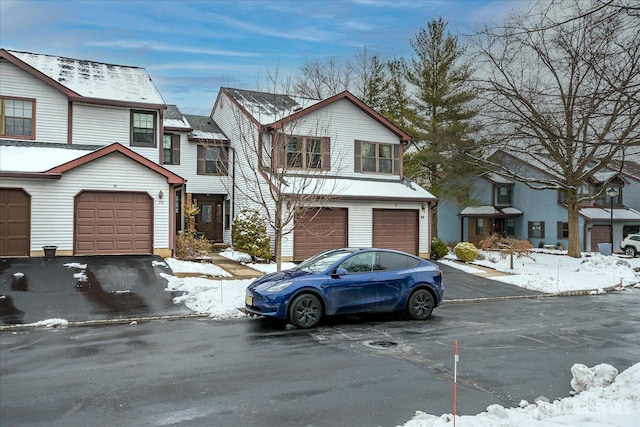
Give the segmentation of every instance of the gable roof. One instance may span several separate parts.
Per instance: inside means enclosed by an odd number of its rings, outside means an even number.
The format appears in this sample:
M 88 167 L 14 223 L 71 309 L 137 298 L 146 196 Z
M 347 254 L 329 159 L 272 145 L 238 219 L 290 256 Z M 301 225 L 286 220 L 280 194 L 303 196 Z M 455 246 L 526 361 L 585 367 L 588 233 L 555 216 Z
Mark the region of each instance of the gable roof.
M 186 182 L 183 178 L 133 151 L 116 142 L 107 146 L 91 152 L 80 157 L 50 169 L 45 172 L 47 174 L 62 174 L 92 161 L 108 155 L 112 153 L 119 153 L 150 169 L 166 178 L 169 184 L 182 184 Z
M 283 125 L 340 100 L 347 100 L 399 137 L 402 142 L 408 142 L 412 139 L 410 136 L 348 91 L 344 91 L 331 97 L 321 100 L 300 97 L 280 94 L 275 94 L 222 87 L 221 91 L 236 103 L 247 114 L 267 130 L 282 128 Z
M 98 103 L 99 101 L 121 103 L 129 105 L 149 104 L 157 108 L 166 106 L 164 100 L 147 72 L 144 68 L 103 63 L 49 55 L 0 49 L 0 58 L 10 62 L 63 93 L 74 100 L 93 103 Z

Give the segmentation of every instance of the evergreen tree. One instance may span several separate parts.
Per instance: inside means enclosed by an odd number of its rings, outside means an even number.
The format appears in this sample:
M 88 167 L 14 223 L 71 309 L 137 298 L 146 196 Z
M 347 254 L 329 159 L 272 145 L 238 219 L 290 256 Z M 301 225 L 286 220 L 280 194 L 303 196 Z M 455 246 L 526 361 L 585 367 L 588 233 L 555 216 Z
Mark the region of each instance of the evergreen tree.
M 405 162 L 405 175 L 427 188 L 439 198 L 457 197 L 460 203 L 465 203 L 467 183 L 460 180 L 475 170 L 470 161 L 470 157 L 473 153 L 473 138 L 478 126 L 473 120 L 478 110 L 472 105 L 477 95 L 470 85 L 473 70 L 469 61 L 464 59 L 465 47 L 461 46 L 457 38 L 446 31 L 447 22 L 441 18 L 428 23 L 427 29 L 421 29 L 411 43 L 415 55 L 407 62 L 403 62 L 404 73 L 409 85 L 411 96 L 408 116 L 412 126 L 413 145 L 406 151 Z

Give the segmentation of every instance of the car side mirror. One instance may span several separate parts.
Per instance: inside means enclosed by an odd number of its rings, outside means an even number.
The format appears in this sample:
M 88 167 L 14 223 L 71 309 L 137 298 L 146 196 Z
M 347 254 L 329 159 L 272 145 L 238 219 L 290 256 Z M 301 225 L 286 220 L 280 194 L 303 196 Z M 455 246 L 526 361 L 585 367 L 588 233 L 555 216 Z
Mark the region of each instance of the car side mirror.
M 347 275 L 348 273 L 345 268 L 338 267 L 331 276 L 334 278 L 338 278 L 344 275 Z

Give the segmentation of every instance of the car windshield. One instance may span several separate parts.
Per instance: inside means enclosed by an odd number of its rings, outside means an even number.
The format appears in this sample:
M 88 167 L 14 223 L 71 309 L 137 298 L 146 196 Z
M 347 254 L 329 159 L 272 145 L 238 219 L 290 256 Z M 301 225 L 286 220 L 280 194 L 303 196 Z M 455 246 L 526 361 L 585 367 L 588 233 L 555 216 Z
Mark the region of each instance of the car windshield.
M 297 270 L 315 273 L 323 271 L 332 264 L 342 258 L 346 255 L 351 253 L 354 251 L 347 249 L 341 249 L 337 250 L 333 250 L 320 253 L 300 263 L 295 269 Z

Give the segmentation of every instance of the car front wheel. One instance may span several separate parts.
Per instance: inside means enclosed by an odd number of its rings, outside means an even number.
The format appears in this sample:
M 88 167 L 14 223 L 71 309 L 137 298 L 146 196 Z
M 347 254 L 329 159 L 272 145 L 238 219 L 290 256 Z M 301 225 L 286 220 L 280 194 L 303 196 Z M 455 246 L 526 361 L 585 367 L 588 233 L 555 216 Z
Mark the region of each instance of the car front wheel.
M 424 289 L 418 289 L 411 294 L 408 303 L 407 310 L 410 317 L 415 320 L 426 320 L 431 314 L 435 305 L 433 297 L 430 292 Z
M 636 255 L 636 250 L 635 248 L 631 246 L 627 246 L 626 248 L 625 246 L 625 254 L 628 256 L 635 257 Z
M 289 321 L 298 328 L 312 328 L 318 324 L 322 316 L 322 305 L 318 297 L 312 294 L 303 294 L 296 297 L 291 303 L 289 311 Z

